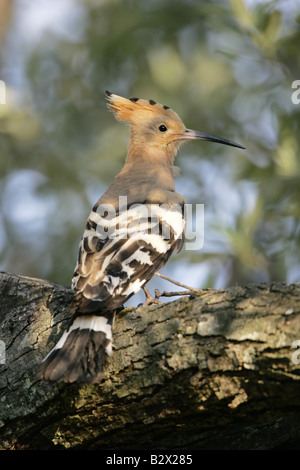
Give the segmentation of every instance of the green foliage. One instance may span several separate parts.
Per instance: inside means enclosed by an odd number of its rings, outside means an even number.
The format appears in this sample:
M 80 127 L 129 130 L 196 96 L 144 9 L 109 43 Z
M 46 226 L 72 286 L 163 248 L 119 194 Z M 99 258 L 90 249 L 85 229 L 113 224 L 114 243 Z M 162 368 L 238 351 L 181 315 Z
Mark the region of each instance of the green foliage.
M 183 147 L 176 163 L 183 169 L 176 187 L 190 203 L 205 203 L 205 244 L 199 252 L 183 251 L 172 263 L 167 274 L 172 275 L 175 264 L 183 266 L 179 280 L 199 287 L 220 286 L 265 280 L 300 281 L 300 183 L 299 139 L 300 131 L 300 106 L 292 103 L 292 81 L 299 79 L 300 9 L 295 2 L 263 1 L 253 3 L 240 0 L 204 2 L 194 0 L 108 1 L 82 0 L 74 3 L 65 35 L 54 29 L 45 29 L 37 40 L 22 44 L 17 22 L 11 24 L 2 53 L 0 77 L 7 84 L 7 105 L 0 105 L 0 259 L 1 269 L 69 284 L 76 260 L 78 244 L 90 209 L 120 169 L 124 161 L 129 133 L 127 127 L 116 122 L 106 108 L 104 93 L 106 89 L 121 95 L 149 98 L 170 106 L 181 116 L 187 127 L 235 140 L 248 148 L 244 151 L 209 143 L 195 142 Z M 24 77 L 19 89 L 9 72 L 18 61 Z M 22 59 L 14 58 L 16 46 Z M 199 278 L 192 278 L 196 265 Z M 18 47 L 10 40 L 17 36 Z

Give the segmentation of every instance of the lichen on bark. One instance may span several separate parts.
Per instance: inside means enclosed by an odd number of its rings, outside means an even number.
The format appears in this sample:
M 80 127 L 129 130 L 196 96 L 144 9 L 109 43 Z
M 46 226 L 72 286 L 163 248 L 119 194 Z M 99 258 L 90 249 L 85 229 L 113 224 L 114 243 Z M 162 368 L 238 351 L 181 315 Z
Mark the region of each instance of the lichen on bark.
M 85 385 L 50 384 L 36 381 L 35 374 L 38 364 L 59 338 L 69 318 L 69 306 L 72 296 L 71 289 L 45 281 L 0 273 L 0 338 L 6 346 L 6 361 L 0 367 L 0 449 L 161 449 L 258 448 L 267 449 L 298 445 L 300 441 L 300 408 L 299 395 L 300 365 L 292 359 L 294 341 L 300 339 L 300 286 L 274 283 L 207 291 L 157 306 L 124 309 L 118 314 L 114 327 L 114 354 L 108 362 L 104 379 L 101 384 Z

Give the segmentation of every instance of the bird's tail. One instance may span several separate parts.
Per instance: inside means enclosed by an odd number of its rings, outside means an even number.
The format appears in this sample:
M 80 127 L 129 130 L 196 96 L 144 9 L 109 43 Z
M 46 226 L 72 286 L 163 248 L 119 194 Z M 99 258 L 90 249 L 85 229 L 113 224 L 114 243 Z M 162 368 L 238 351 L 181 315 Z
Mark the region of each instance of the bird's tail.
M 108 312 L 110 313 L 99 315 L 80 315 L 76 316 L 68 330 L 64 332 L 59 341 L 42 362 L 37 373 L 37 379 L 41 380 L 57 382 L 59 381 L 68 382 L 95 383 L 100 381 L 102 377 L 107 355 L 111 355 L 112 351 L 112 326 L 115 312 Z

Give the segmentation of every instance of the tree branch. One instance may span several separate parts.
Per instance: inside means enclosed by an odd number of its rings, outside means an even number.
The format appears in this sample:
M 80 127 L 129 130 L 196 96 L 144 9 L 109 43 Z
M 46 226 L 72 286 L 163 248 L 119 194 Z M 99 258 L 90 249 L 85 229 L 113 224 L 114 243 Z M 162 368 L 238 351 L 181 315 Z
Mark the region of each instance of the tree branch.
M 2 348 L 0 371 L 0 449 L 7 449 L 204 449 L 259 449 L 292 448 L 300 444 L 300 402 L 299 398 L 300 358 L 294 342 L 300 339 L 300 285 L 263 284 L 197 293 L 163 305 L 125 309 L 117 315 L 114 327 L 114 355 L 109 360 L 103 384 L 85 386 L 36 382 L 35 375 L 38 364 L 59 338 L 69 318 L 69 306 L 72 296 L 71 289 L 42 280 L 0 273 L 0 337 Z

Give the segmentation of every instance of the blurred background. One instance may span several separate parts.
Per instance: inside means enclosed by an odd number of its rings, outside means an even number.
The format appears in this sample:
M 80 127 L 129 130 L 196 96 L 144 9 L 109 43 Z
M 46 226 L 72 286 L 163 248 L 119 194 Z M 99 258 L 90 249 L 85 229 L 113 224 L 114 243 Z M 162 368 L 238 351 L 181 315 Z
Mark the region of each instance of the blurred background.
M 116 122 L 106 107 L 104 90 L 125 96 L 136 96 L 166 104 L 180 115 L 187 127 L 234 140 L 248 148 L 244 151 L 212 143 L 194 142 L 183 146 L 176 163 L 183 170 L 175 185 L 189 203 L 205 205 L 205 236 L 203 248 L 197 251 L 185 250 L 172 258 L 161 273 L 192 286 L 222 288 L 231 285 L 273 281 L 300 282 L 300 104 L 292 103 L 293 81 L 300 80 L 300 2 L 296 0 L 215 0 L 207 2 L 192 0 L 51 0 L 0 0 L 0 199 L 0 269 L 22 275 L 38 277 L 69 286 L 76 261 L 79 242 L 91 207 L 105 190 L 124 163 L 129 135 L 129 127 Z M 155 277 L 150 286 L 175 291 L 175 286 Z

